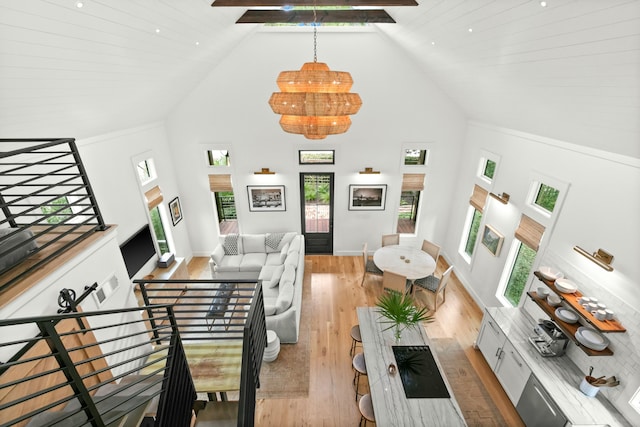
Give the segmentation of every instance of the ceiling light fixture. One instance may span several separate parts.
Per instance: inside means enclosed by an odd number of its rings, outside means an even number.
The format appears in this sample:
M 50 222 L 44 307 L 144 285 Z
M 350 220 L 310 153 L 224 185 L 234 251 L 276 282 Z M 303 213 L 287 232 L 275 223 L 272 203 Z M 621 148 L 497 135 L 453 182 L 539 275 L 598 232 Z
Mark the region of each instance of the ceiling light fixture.
M 276 80 L 281 92 L 274 92 L 268 102 L 274 113 L 282 115 L 280 125 L 285 132 L 304 135 L 308 139 L 324 139 L 328 135 L 344 133 L 349 129 L 351 122 L 349 115 L 356 114 L 360 108 L 362 101 L 358 94 L 349 92 L 353 83 L 351 75 L 347 72 L 331 71 L 325 63 L 317 62 L 317 23 L 316 6 L 314 0 L 313 15 L 314 61 L 305 63 L 299 71 L 282 71 Z
M 510 196 L 508 193 L 504 193 L 504 192 L 499 195 L 496 194 L 492 192 L 488 194 L 493 198 L 501 202 L 501 203 L 506 205 L 509 202 Z
M 78 8 L 82 8 L 84 5 L 85 4 L 81 1 L 77 1 L 79 2 L 76 2 L 76 7 Z
M 541 7 L 545 7 L 547 6 L 547 2 L 545 1 L 540 1 L 540 5 Z

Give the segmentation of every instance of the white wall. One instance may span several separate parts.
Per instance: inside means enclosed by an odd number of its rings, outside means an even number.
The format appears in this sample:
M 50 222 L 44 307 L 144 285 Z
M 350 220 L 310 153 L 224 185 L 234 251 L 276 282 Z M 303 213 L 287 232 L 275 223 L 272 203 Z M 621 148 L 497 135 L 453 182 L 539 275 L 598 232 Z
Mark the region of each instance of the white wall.
M 456 178 L 456 163 L 466 125 L 463 115 L 454 104 L 391 43 L 374 31 L 335 34 L 322 31 L 318 36 L 318 61 L 327 63 L 332 70 L 349 71 L 354 79 L 352 91 L 360 94 L 364 103 L 348 132 L 315 142 L 282 131 L 268 103 L 271 93 L 277 90 L 276 79 L 280 71 L 299 69 L 305 61 L 312 61 L 312 37 L 310 32 L 259 32 L 239 45 L 170 115 L 167 126 L 185 211 L 198 212 L 197 219 L 189 218 L 189 235 L 195 255 L 209 255 L 217 241 L 217 231 L 213 218 L 213 208 L 207 180 L 208 171 L 203 158 L 206 143 L 230 148 L 234 188 L 241 233 L 300 229 L 299 171 L 335 172 L 335 201 L 334 254 L 357 254 L 366 240 L 372 249 L 380 246 L 380 235 L 393 231 L 396 205 L 399 201 L 402 170 L 400 163 L 402 143 L 423 143 L 431 148 L 432 165 L 415 171 L 428 173 L 419 236 L 443 242 L 447 227 L 449 205 Z M 285 185 L 287 210 L 282 213 L 249 213 L 246 186 L 253 184 Z M 348 211 L 348 185 L 358 183 L 386 183 L 388 187 L 386 211 Z M 298 149 L 336 149 L 336 164 L 329 166 L 299 166 L 297 159 Z M 366 166 L 383 172 L 378 176 L 357 174 Z M 253 175 L 264 166 L 278 173 L 272 176 Z
M 141 153 L 150 152 L 153 157 L 158 174 L 158 184 L 163 192 L 163 203 L 168 212 L 168 204 L 175 196 L 183 196 L 179 193 L 174 170 L 173 155 L 168 144 L 165 129 L 163 123 L 156 123 L 81 140 L 77 141 L 79 151 L 103 216 L 106 223 L 118 225 L 118 242 L 122 243 L 143 225 L 148 223 L 146 203 L 131 159 Z M 174 228 L 169 219 L 166 229 L 172 235 L 176 249 L 176 255 L 190 260 L 192 253 L 185 220 L 178 222 Z M 135 277 L 140 277 L 155 268 L 155 262 L 151 262 Z M 183 218 L 189 218 L 189 212 L 183 207 Z
M 456 274 L 481 306 L 500 306 L 495 293 L 520 216 L 523 211 L 533 172 L 541 173 L 570 184 L 554 229 L 546 231 L 535 265 L 554 265 L 576 282 L 581 291 L 598 297 L 616 311 L 627 332 L 622 334 L 607 334 L 614 352 L 613 357 L 587 357 L 573 345 L 568 354 L 578 366 L 587 369 L 591 364 L 603 375 L 615 375 L 622 379 L 619 388 L 602 391 L 631 422 L 640 423 L 640 417 L 627 402 L 640 384 L 640 366 L 636 358 L 640 350 L 640 294 L 638 287 L 640 275 L 640 247 L 638 243 L 640 224 L 637 219 L 640 208 L 640 164 L 638 160 L 587 149 L 537 136 L 470 122 L 461 163 L 460 176 L 451 213 L 451 223 L 444 250 L 456 267 Z M 495 193 L 507 192 L 512 196 L 509 204 L 505 206 L 489 198 L 482 223 L 494 225 L 506 238 L 500 257 L 493 257 L 481 244 L 476 247 L 471 265 L 466 264 L 458 250 L 468 204 L 482 149 L 502 156 L 492 185 Z M 576 244 L 591 252 L 602 248 L 615 255 L 613 272 L 607 272 L 572 250 Z M 536 319 L 544 314 L 528 301 L 525 306 Z M 540 284 L 534 277 L 527 286 L 533 289 Z

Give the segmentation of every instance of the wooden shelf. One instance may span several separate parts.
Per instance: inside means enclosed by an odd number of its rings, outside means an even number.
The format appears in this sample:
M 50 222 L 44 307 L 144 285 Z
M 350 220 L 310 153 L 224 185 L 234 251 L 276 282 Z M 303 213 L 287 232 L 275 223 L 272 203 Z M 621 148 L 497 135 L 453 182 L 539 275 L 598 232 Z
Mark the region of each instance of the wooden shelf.
M 560 320 L 555 314 L 556 307 L 554 307 L 547 303 L 545 299 L 539 298 L 536 292 L 527 292 L 527 294 L 545 313 L 551 317 L 558 326 L 565 334 L 565 335 L 583 350 L 588 356 L 610 356 L 614 354 L 608 347 L 601 351 L 596 351 L 585 346 L 576 340 L 575 335 L 577 330 L 581 325 L 579 323 L 571 324 Z
M 554 281 L 546 279 L 538 270 L 533 274 L 547 286 L 552 290 L 565 302 L 595 329 L 601 332 L 606 333 L 626 332 L 626 330 L 618 320 L 606 320 L 602 321 L 597 319 L 579 303 L 579 298 L 584 295 L 579 290 L 571 294 L 561 293 L 556 287 Z

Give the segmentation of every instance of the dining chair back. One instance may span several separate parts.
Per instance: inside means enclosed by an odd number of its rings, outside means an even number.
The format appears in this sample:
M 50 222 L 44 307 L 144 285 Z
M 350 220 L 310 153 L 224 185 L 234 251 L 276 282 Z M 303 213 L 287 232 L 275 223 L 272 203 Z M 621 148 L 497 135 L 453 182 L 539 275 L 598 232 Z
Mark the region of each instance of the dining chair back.
M 453 271 L 453 265 L 450 265 L 445 271 L 440 278 L 438 278 L 432 275 L 425 278 L 414 281 L 414 291 L 421 290 L 427 291 L 428 295 L 432 295 L 433 307 L 435 313 L 438 307 L 438 298 L 442 296 L 442 305 L 446 300 L 446 288 Z
M 440 251 L 440 246 L 436 244 L 425 239 L 423 242 L 422 246 L 422 250 L 431 256 L 437 264 L 438 259 Z
M 405 275 L 398 274 L 384 269 L 382 277 L 383 289 L 389 291 L 393 292 L 397 292 L 403 295 L 407 292 L 407 279 Z
M 197 412 L 196 419 L 194 427 L 236 427 L 238 424 L 238 420 L 239 402 L 235 401 L 228 401 L 218 402 L 210 401 L 206 403 L 204 408 Z
M 399 234 L 389 234 L 387 235 L 383 235 L 382 238 L 382 246 L 395 245 L 399 245 Z
M 363 286 L 367 274 L 372 274 L 376 275 L 381 276 L 383 272 L 376 266 L 372 259 L 369 258 L 368 251 L 368 245 L 366 241 L 363 246 L 363 275 L 361 283 L 361 286 Z

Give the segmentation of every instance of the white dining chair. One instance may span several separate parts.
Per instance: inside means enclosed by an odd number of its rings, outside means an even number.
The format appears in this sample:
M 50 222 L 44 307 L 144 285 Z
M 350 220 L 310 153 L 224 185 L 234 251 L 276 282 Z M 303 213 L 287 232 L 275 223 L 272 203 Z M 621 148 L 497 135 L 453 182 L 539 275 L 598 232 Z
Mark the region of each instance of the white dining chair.
M 438 298 L 442 295 L 442 305 L 446 300 L 446 287 L 453 271 L 453 264 L 442 274 L 441 278 L 438 278 L 433 275 L 423 278 L 415 280 L 413 288 L 414 295 L 417 290 L 426 291 L 430 295 L 432 295 L 433 307 L 434 312 L 436 312 L 438 307 Z
M 361 286 L 363 286 L 367 274 L 371 274 L 381 276 L 383 272 L 376 266 L 372 259 L 369 258 L 368 251 L 368 244 L 365 242 L 363 246 L 363 275 L 361 283 Z
M 438 260 L 439 254 L 441 249 L 439 245 L 436 244 L 425 239 L 422 244 L 422 248 L 421 249 L 432 257 L 436 263 L 436 265 Z
M 396 292 L 405 295 L 407 292 L 407 280 L 406 276 L 399 274 L 386 270 L 383 271 L 382 279 L 383 289 L 392 292 Z
M 399 234 L 389 234 L 387 235 L 383 235 L 382 238 L 382 247 L 390 245 L 399 245 Z

